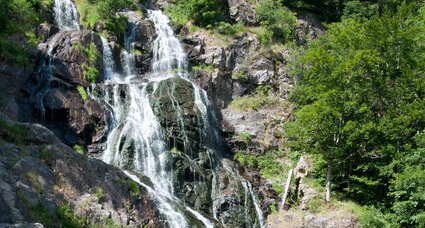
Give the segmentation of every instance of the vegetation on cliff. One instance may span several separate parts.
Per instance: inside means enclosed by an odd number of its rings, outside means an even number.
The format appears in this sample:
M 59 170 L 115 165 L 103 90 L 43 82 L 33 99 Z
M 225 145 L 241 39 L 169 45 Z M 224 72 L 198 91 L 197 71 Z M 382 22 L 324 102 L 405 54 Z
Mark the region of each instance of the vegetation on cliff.
M 331 24 L 326 34 L 310 44 L 306 55 L 301 57 L 294 73 L 299 84 L 291 96 L 291 100 L 296 104 L 295 121 L 287 124 L 287 134 L 291 149 L 317 155 L 326 162 L 317 174 L 317 178 L 326 178 L 326 184 L 351 199 L 362 204 L 378 207 L 385 213 L 385 220 L 389 223 L 411 226 L 425 225 L 425 200 L 422 188 L 418 187 L 423 185 L 423 161 L 418 157 L 423 151 L 423 139 L 425 124 L 424 50 L 425 20 L 425 7 L 414 4 L 402 3 L 395 14 L 388 10 L 381 15 L 376 14 L 370 18 L 344 19 L 338 23 Z

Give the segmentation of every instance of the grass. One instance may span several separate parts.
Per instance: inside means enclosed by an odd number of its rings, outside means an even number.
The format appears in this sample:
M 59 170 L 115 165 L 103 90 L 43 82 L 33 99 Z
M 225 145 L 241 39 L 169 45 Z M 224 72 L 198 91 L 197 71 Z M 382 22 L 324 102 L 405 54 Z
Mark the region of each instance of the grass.
M 253 168 L 259 169 L 262 176 L 263 176 L 269 179 L 276 179 L 278 176 L 280 180 L 283 173 L 284 175 L 289 169 L 287 166 L 280 162 L 278 160 L 284 156 L 283 152 L 278 150 L 271 150 L 262 155 L 256 155 L 248 154 L 240 152 L 235 153 L 234 157 L 237 161 L 243 165 Z
M 77 86 L 77 89 L 81 96 L 84 102 L 85 101 L 88 99 L 88 95 L 85 89 L 83 89 L 85 88 L 81 86 Z
M 0 129 L 3 129 L 11 133 L 17 137 L 17 138 L 21 140 L 27 136 L 27 130 L 24 126 L 16 124 L 8 124 L 5 120 L 1 119 L 0 120 Z
M 128 184 L 128 188 L 131 194 L 135 195 L 139 195 L 141 192 L 140 188 L 137 182 L 133 181 L 134 180 L 129 180 L 127 184 Z
M 91 44 L 87 47 L 86 47 L 79 43 L 73 45 L 73 49 L 74 48 L 78 50 L 83 54 L 84 54 L 86 58 L 86 62 L 82 64 L 83 74 L 85 79 L 91 83 L 95 83 L 98 77 L 99 73 L 99 72 L 95 67 L 96 62 L 99 57 L 99 53 L 95 44 L 93 43 L 89 43 Z
M 99 187 L 96 191 L 95 193 L 96 199 L 97 197 L 98 202 L 102 200 L 104 196 L 104 192 L 103 188 Z
M 87 0 L 76 0 L 76 6 L 80 16 L 80 23 L 84 28 L 89 29 L 93 29 L 95 25 L 95 24 L 100 18 L 97 8 L 98 7 L 94 4 L 90 4 Z
M 76 152 L 83 155 L 85 154 L 85 150 L 83 146 L 81 145 L 76 144 L 76 146 L 75 144 L 73 148 L 75 151 Z
M 242 132 L 239 134 L 239 138 L 246 143 L 250 143 L 252 140 L 252 135 L 250 133 L 246 132 Z
M 26 178 L 36 190 L 39 194 L 41 194 L 43 193 L 43 189 L 40 181 L 39 178 L 38 174 L 37 174 L 34 172 L 27 172 L 25 175 Z
M 214 71 L 214 67 L 213 65 L 205 64 L 200 64 L 202 65 L 192 66 L 192 72 L 195 72 L 204 71 L 208 73 L 212 73 Z
M 272 89 L 272 85 L 261 86 L 257 87 L 255 94 L 241 97 L 238 97 L 231 102 L 228 107 L 231 109 L 244 111 L 251 110 L 257 110 L 263 108 L 270 108 L 277 107 L 281 109 L 285 109 L 289 107 L 290 103 L 287 101 L 281 99 L 277 96 L 271 93 Z

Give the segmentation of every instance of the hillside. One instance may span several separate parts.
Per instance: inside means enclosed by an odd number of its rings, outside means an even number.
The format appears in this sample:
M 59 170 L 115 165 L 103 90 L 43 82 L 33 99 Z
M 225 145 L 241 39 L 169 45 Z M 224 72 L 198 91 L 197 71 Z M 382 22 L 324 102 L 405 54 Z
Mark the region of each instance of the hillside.
M 425 7 L 421 1 L 298 0 L 294 1 L 252 0 L 105 0 L 0 0 L 0 115 L 0 227 L 15 224 L 50 227 L 318 227 L 425 227 L 424 171 L 425 99 L 424 75 L 425 57 Z

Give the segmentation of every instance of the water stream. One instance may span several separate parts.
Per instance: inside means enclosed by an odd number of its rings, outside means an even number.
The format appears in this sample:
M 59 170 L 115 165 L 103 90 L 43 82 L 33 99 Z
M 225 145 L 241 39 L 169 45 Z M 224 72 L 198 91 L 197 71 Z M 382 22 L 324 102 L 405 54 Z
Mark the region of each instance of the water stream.
M 79 20 L 78 12 L 75 6 L 72 2 L 71 0 L 54 0 L 54 6 L 53 10 L 54 10 L 55 21 L 60 30 L 64 31 L 75 30 L 79 30 L 79 24 L 78 20 Z

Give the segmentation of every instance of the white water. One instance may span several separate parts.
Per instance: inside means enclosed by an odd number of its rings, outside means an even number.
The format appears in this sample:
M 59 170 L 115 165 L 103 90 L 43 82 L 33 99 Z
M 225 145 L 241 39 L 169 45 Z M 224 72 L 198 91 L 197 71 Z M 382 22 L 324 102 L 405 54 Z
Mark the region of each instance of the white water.
M 179 77 L 191 83 L 193 87 L 195 98 L 194 102 L 201 114 L 206 147 L 209 148 L 210 160 L 212 165 L 214 155 L 217 151 L 216 144 L 220 143 L 219 133 L 210 120 L 215 118 L 208 109 L 210 105 L 206 92 L 200 88 L 188 78 L 186 54 L 179 41 L 174 35 L 167 17 L 160 11 L 148 11 L 149 19 L 153 21 L 155 25 L 157 36 L 153 46 L 153 59 L 151 72 L 144 82 L 139 81 L 135 72 L 133 51 L 136 32 L 136 23 L 131 27 L 130 32 L 125 38 L 125 49 L 120 56 L 123 68 L 123 73 L 118 73 L 115 69 L 112 53 L 106 40 L 102 38 L 103 48 L 103 57 L 106 82 L 102 97 L 90 93 L 91 97 L 105 104 L 106 108 L 111 114 L 112 118 L 109 124 L 109 133 L 106 144 L 106 149 L 102 157 L 104 161 L 124 169 L 131 168 L 136 172 L 148 177 L 152 182 L 152 187 L 146 186 L 135 176 L 126 172 L 129 177 L 146 187 L 155 200 L 160 212 L 165 218 L 164 225 L 170 227 L 190 227 L 184 214 L 189 212 L 207 227 L 214 227 L 214 224 L 200 213 L 185 205 L 181 200 L 174 196 L 174 191 L 172 183 L 172 172 L 170 168 L 170 154 L 160 124 L 151 107 L 146 84 L 151 83 L 155 91 L 160 82 L 171 77 Z M 254 203 L 260 225 L 264 228 L 264 221 L 255 196 L 250 186 L 241 178 L 242 184 Z M 211 194 L 213 201 L 213 216 L 217 219 L 217 198 L 218 194 L 216 172 L 213 170 L 213 180 Z M 134 157 L 130 160 L 122 146 L 133 144 Z M 179 120 L 183 123 L 180 107 L 172 102 Z M 123 91 L 127 94 L 125 98 L 121 97 Z M 171 99 L 178 103 L 170 92 Z M 240 179 L 239 175 L 235 173 L 234 177 Z
M 54 10 L 55 21 L 60 30 L 66 31 L 71 30 L 79 30 L 79 25 L 78 21 L 79 19 L 77 10 L 75 6 L 71 0 L 55 0 L 54 2 L 54 6 L 53 10 Z

